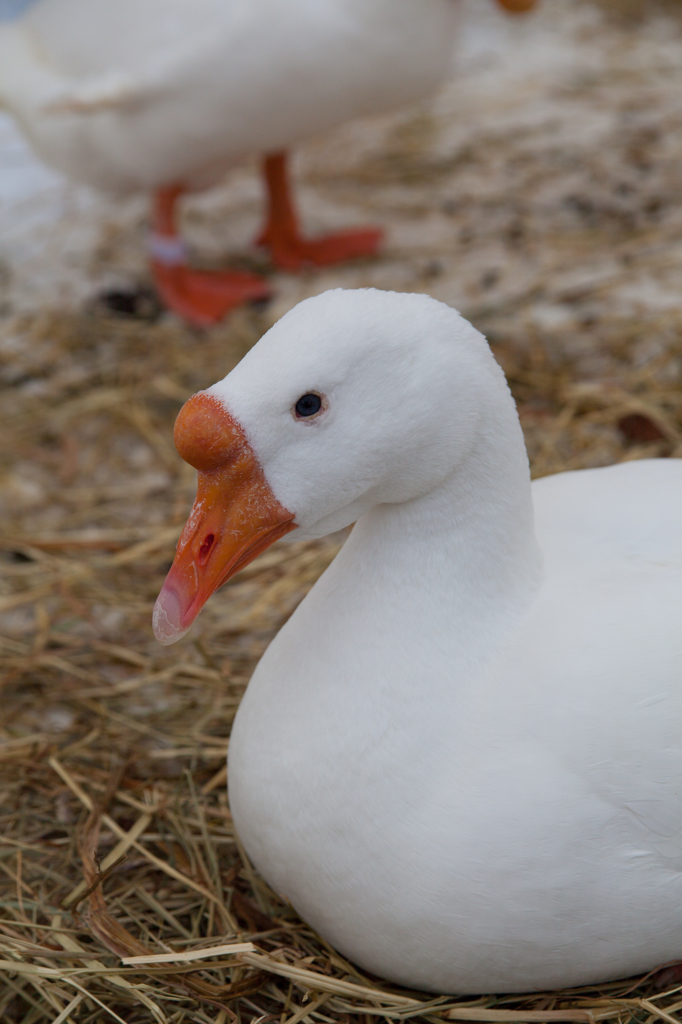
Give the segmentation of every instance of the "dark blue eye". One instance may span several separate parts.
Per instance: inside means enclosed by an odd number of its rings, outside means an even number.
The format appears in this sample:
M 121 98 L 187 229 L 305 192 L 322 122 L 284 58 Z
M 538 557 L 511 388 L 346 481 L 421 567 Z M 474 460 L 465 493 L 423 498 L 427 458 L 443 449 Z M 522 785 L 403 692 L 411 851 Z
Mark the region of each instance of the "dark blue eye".
M 320 396 L 313 393 L 308 393 L 300 397 L 295 406 L 296 415 L 300 417 L 309 417 L 315 414 L 320 410 L 322 403 Z

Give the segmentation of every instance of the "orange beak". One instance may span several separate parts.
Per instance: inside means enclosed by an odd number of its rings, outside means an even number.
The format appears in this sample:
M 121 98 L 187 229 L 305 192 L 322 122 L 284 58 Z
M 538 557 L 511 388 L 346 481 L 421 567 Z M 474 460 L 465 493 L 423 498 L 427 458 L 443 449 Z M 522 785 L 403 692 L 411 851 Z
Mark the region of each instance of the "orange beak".
M 180 411 L 175 426 L 175 444 L 182 458 L 198 470 L 197 496 L 178 544 L 174 561 L 155 604 L 153 626 L 156 639 L 164 645 L 172 643 L 186 632 L 211 594 L 270 545 L 295 528 L 294 515 L 278 502 L 242 429 L 218 399 L 202 391 L 190 398 Z
M 538 0 L 498 0 L 499 4 L 509 12 L 515 14 L 520 13 L 524 13 L 532 9 Z

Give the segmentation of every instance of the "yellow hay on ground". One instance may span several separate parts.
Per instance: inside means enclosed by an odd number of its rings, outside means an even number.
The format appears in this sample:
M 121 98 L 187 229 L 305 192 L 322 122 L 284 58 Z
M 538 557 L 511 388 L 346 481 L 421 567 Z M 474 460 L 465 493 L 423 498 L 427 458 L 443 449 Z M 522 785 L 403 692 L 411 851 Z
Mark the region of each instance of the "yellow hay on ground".
M 224 763 L 231 721 L 252 668 L 269 640 L 337 551 L 340 539 L 270 549 L 214 597 L 191 635 L 169 650 L 155 646 L 150 629 L 151 610 L 192 495 L 193 479 L 170 445 L 172 422 L 183 397 L 222 374 L 268 325 L 263 314 L 243 311 L 226 326 L 202 338 L 173 325 L 156 326 L 97 315 L 44 315 L 12 325 L 22 344 L 4 364 L 12 379 L 2 413 L 2 430 L 13 442 L 6 448 L 0 616 L 3 669 L 3 729 L 0 738 L 1 818 L 5 839 L 0 851 L 0 1019 L 15 1021 L 223 1021 L 236 1019 L 344 1021 L 359 1014 L 395 1019 L 510 1021 L 675 1020 L 682 1003 L 679 987 L 662 993 L 650 982 L 613 984 L 585 991 L 459 1001 L 396 990 L 362 974 L 329 949 L 253 874 L 234 835 L 225 792 Z M 579 380 L 560 336 L 497 339 L 496 349 L 516 395 L 536 474 L 651 455 L 679 455 L 682 436 L 682 399 L 678 387 L 682 315 L 670 313 L 636 321 L 600 320 L 589 327 L 590 340 L 608 364 L 609 374 Z M 226 945 L 253 942 L 254 952 L 228 952 Z

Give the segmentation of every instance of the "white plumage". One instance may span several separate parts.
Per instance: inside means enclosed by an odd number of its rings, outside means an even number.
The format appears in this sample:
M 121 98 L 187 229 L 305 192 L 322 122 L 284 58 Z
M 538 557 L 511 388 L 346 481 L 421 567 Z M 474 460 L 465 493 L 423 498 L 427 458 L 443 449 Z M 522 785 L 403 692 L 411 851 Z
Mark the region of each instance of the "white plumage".
M 42 158 L 69 176 L 95 186 L 124 191 L 153 188 L 177 182 L 200 187 L 217 179 L 235 162 L 254 153 L 273 152 L 351 118 L 389 110 L 431 94 L 445 74 L 451 54 L 458 4 L 452 0 L 115 0 L 37 0 L 13 19 L 0 22 L 0 102 L 10 109 Z

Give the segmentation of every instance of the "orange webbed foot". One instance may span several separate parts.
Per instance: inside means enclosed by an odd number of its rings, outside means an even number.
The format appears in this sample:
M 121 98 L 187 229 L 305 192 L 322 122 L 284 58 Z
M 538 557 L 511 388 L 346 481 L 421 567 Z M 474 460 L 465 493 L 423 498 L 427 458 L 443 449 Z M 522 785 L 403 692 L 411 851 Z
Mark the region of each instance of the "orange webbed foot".
M 245 303 L 268 299 L 271 295 L 271 289 L 265 280 L 253 273 L 234 270 L 217 271 L 193 269 L 188 263 L 186 247 L 178 231 L 178 204 L 184 192 L 183 185 L 171 185 L 157 190 L 154 200 L 153 228 L 149 243 L 152 273 L 158 293 L 165 304 L 187 322 L 193 325 L 203 327 L 218 323 L 232 310 Z
M 267 157 L 264 162 L 264 174 L 268 197 L 268 213 L 266 226 L 257 240 L 257 244 L 267 247 L 276 266 L 287 271 L 299 271 L 309 267 L 320 267 L 355 259 L 377 255 L 385 233 L 379 228 L 370 227 L 346 230 L 316 238 L 308 239 L 302 236 L 288 178 L 286 153 L 277 153 Z
M 254 274 L 240 271 L 201 271 L 184 264 L 167 265 L 153 259 L 151 265 L 155 285 L 164 303 L 184 320 L 195 326 L 206 327 L 220 322 L 230 311 L 246 303 L 268 299 L 272 293 L 266 281 Z
M 346 230 L 311 239 L 306 239 L 299 236 L 283 236 L 271 238 L 266 231 L 258 240 L 258 244 L 265 246 L 269 249 L 273 263 L 280 269 L 295 272 L 310 267 L 321 267 L 360 258 L 375 256 L 381 247 L 384 235 L 382 228 L 367 228 Z

